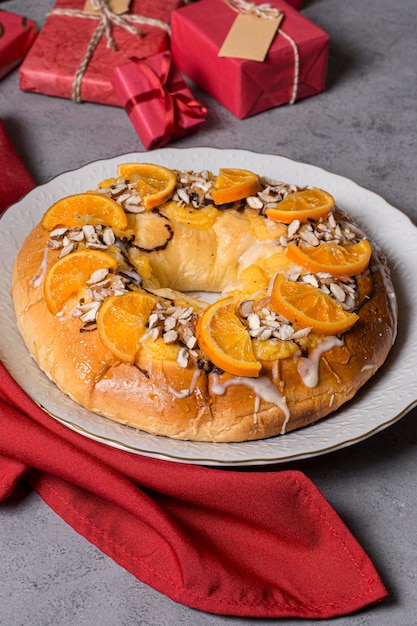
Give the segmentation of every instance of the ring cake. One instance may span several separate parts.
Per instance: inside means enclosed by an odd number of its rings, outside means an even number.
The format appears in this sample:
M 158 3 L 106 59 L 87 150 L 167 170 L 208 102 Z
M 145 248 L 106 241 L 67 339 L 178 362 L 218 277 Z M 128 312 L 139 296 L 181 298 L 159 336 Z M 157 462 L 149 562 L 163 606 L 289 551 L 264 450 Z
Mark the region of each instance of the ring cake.
M 220 169 L 218 173 L 170 170 L 150 163 L 121 164 L 113 178 L 99 182 L 96 189 L 63 198 L 47 209 L 43 218 L 24 241 L 14 266 L 12 292 L 19 331 L 36 363 L 58 387 L 80 405 L 111 420 L 153 434 L 191 441 L 234 442 L 263 439 L 307 426 L 334 412 L 357 393 L 383 364 L 396 338 L 397 304 L 386 261 L 381 251 L 323 189 L 298 187 L 239 169 Z

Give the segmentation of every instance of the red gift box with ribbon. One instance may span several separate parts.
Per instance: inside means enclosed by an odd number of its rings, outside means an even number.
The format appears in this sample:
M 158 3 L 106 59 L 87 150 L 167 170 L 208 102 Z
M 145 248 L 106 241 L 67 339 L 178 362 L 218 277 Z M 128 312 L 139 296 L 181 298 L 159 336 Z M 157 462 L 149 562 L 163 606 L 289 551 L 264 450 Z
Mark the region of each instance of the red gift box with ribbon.
M 32 45 L 37 35 L 37 28 L 35 22 L 20 15 L 0 10 L 0 79 L 8 74 L 20 64 Z
M 111 75 L 115 67 L 127 62 L 132 56 L 144 57 L 169 49 L 169 24 L 172 11 L 183 5 L 183 0 L 131 0 L 129 12 L 119 15 L 110 10 L 107 0 L 99 0 L 89 1 L 99 9 L 93 13 L 85 9 L 86 0 L 58 0 L 53 8 L 47 15 L 45 24 L 40 32 L 34 45 L 20 68 L 20 88 L 25 91 L 40 93 L 51 96 L 70 98 L 77 102 L 84 101 L 120 106 L 119 98 L 114 91 L 111 81 Z
M 317 94 L 324 90 L 327 73 L 329 35 L 282 0 L 271 0 L 268 5 L 284 15 L 264 61 L 257 61 L 240 58 L 219 56 L 219 52 L 238 14 L 226 0 L 200 0 L 174 11 L 171 20 L 171 51 L 175 62 L 181 72 L 209 94 L 238 118 L 243 119 L 270 108 L 289 103 Z
M 166 51 L 143 59 L 136 59 L 115 69 L 112 76 L 112 83 L 124 107 L 144 146 L 148 150 L 161 147 L 165 144 L 197 130 L 205 120 L 206 108 L 194 99 L 182 76 L 173 62 L 170 52 Z

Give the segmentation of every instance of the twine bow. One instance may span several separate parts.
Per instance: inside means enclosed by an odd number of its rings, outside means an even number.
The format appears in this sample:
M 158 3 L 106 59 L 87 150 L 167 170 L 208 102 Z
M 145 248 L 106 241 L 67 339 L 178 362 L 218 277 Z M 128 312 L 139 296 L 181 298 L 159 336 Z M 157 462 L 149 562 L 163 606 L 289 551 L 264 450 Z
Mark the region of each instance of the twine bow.
M 234 11 L 245 14 L 249 14 L 257 17 L 266 19 L 271 18 L 275 18 L 279 17 L 282 13 L 279 9 L 272 7 L 266 3 L 258 5 L 254 2 L 250 2 L 246 0 L 224 0 Z
M 277 18 L 284 14 L 283 12 L 276 8 L 272 7 L 268 3 L 260 4 L 246 0 L 223 0 L 230 8 L 236 12 L 253 16 L 265 19 Z M 300 67 L 299 53 L 297 45 L 293 38 L 280 28 L 279 27 L 278 33 L 285 37 L 291 45 L 294 53 L 294 78 L 293 87 L 289 103 L 293 105 L 296 100 L 297 96 L 299 81 L 299 65 Z
M 157 148 L 162 146 L 171 138 L 178 124 L 178 120 L 181 113 L 197 120 L 205 116 L 208 110 L 190 95 L 184 92 L 184 83 L 183 79 L 172 82 L 173 67 L 171 55 L 167 53 L 162 56 L 160 72 L 157 74 L 153 68 L 146 59 L 131 58 L 131 61 L 135 62 L 140 70 L 149 82 L 149 88 L 146 92 L 134 95 L 127 101 L 124 107 L 129 116 L 133 109 L 138 104 L 150 101 L 157 98 L 163 101 L 163 126 L 161 136 L 152 144 L 152 148 Z
M 74 76 L 72 87 L 72 99 L 77 103 L 81 102 L 81 84 L 89 63 L 100 40 L 105 35 L 107 39 L 107 47 L 113 50 L 118 50 L 112 34 L 112 30 L 113 26 L 118 26 L 132 34 L 139 37 L 143 37 L 143 32 L 133 24 L 144 24 L 158 27 L 164 29 L 170 34 L 170 28 L 168 24 L 163 21 L 141 15 L 119 15 L 113 12 L 110 8 L 107 0 L 90 0 L 91 8 L 97 13 L 92 13 L 77 9 L 52 9 L 47 15 L 62 15 L 86 19 L 99 20 L 99 24 L 93 33 L 84 56 Z

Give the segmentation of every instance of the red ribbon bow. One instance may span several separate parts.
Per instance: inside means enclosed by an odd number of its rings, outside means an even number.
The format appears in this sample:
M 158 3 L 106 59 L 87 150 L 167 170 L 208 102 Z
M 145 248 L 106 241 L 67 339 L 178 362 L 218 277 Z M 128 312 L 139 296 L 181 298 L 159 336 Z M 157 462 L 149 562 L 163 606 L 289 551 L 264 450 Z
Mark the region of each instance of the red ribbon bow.
M 159 139 L 156 139 L 152 146 L 154 148 L 158 148 L 167 143 L 167 138 L 171 138 L 177 128 L 180 114 L 197 119 L 197 120 L 206 115 L 207 111 L 206 107 L 194 99 L 191 95 L 184 92 L 185 83 L 182 79 L 172 82 L 174 68 L 170 54 L 163 54 L 160 72 L 158 75 L 145 57 L 143 60 L 132 56 L 131 61 L 137 63 L 140 70 L 149 82 L 150 88 L 147 92 L 133 95 L 127 102 L 124 107 L 129 116 L 134 107 L 138 104 L 152 100 L 156 98 L 163 100 L 164 117 L 163 120 L 163 130 Z

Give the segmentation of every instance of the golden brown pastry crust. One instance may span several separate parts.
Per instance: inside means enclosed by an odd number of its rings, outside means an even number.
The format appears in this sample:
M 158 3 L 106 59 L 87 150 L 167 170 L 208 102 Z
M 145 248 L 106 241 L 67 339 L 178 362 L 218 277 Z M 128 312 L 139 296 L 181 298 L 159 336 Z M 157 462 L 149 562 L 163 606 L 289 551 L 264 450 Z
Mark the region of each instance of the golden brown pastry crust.
M 385 361 L 396 336 L 396 306 L 394 293 L 385 259 L 374 251 L 369 270 L 360 281 L 365 303 L 359 309 L 360 320 L 343 336 L 343 343 L 332 337 L 328 349 L 322 354 L 316 369 L 313 359 L 286 358 L 266 366 L 259 380 L 242 380 L 225 373 L 206 373 L 193 367 L 184 368 L 172 361 L 157 361 L 141 358 L 136 366 L 119 361 L 101 342 L 97 331 L 80 332 L 81 322 L 76 318 L 67 316 L 63 319 L 50 313 L 44 301 L 42 276 L 59 255 L 58 250 L 45 251 L 48 233 L 39 225 L 30 233 L 19 252 L 14 269 L 12 290 L 18 326 L 30 352 L 40 367 L 61 390 L 86 408 L 113 420 L 150 433 L 179 439 L 199 441 L 234 442 L 261 439 L 284 433 L 313 423 L 334 411 L 353 396 Z M 318 383 L 312 387 L 304 384 L 299 372 L 300 362 L 310 367 L 310 374 L 318 373 Z M 183 253 L 185 264 L 190 251 Z M 176 287 L 184 288 L 184 282 L 179 281 Z M 213 291 L 220 286 L 213 281 Z M 241 219 L 229 216 L 227 220 Z

